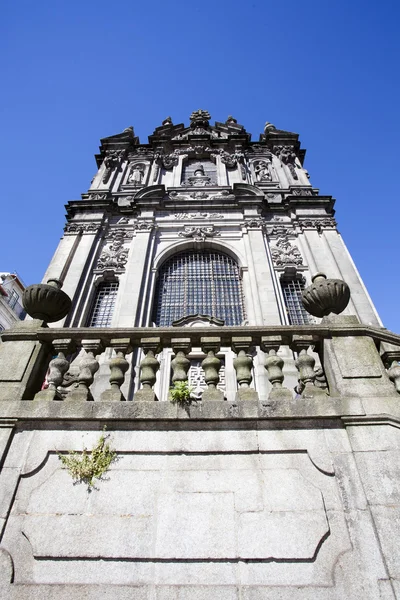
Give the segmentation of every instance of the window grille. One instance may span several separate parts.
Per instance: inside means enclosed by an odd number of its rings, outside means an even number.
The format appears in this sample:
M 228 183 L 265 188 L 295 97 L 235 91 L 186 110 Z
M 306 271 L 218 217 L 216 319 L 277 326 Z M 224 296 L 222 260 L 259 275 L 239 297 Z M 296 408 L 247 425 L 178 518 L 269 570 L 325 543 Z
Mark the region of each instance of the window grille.
M 281 280 L 281 285 L 289 322 L 292 325 L 300 325 L 312 323 L 310 316 L 303 307 L 301 298 L 302 292 L 305 288 L 304 280 L 296 279 L 290 280 Z
M 239 268 L 235 261 L 227 255 L 209 250 L 201 252 L 193 251 L 183 252 L 173 256 L 161 267 L 157 284 L 155 305 L 153 319 L 157 326 L 169 326 L 175 321 L 185 316 L 200 314 L 211 316 L 224 320 L 225 325 L 239 325 L 243 322 L 244 314 L 242 287 Z
M 118 282 L 103 282 L 98 285 L 91 312 L 88 322 L 88 326 L 93 327 L 110 327 L 114 310 L 118 289 Z

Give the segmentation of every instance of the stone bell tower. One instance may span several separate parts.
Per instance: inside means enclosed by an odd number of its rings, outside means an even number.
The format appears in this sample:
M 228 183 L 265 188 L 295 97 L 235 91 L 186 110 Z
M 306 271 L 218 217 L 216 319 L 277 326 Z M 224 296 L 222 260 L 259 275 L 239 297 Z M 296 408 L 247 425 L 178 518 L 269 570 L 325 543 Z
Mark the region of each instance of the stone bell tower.
M 31 318 L 1 333 L 0 354 L 0 600 L 210 600 L 344 600 L 391 600 L 400 599 L 400 478 L 400 336 L 384 329 L 336 227 L 333 199 L 311 186 L 298 136 L 267 123 L 257 143 L 233 117 L 211 125 L 208 111 L 193 111 L 188 127 L 167 118 L 142 145 L 131 128 L 102 140 L 94 180 L 81 199 L 68 202 L 65 231 L 42 284 L 27 287 L 22 303 Z
M 65 232 L 44 279 L 59 278 L 64 282 L 63 290 L 74 300 L 68 318 L 56 324 L 71 327 L 145 327 L 220 323 L 225 326 L 301 325 L 316 322 L 303 308 L 300 295 L 316 272 L 347 281 L 353 293 L 346 313 L 356 315 L 362 323 L 379 325 L 380 321 L 340 235 L 337 231 L 332 197 L 319 195 L 303 165 L 305 154 L 296 134 L 280 130 L 268 122 L 257 142 L 252 142 L 250 134 L 233 117 L 211 126 L 208 111 L 199 110 L 192 113 L 189 126 L 174 125 L 169 117 L 150 136 L 147 144 L 141 144 L 131 128 L 101 141 L 100 153 L 96 157 L 98 170 L 87 193 L 81 199 L 68 202 Z M 228 399 L 234 399 L 237 389 L 232 352 L 223 350 L 219 387 Z M 192 351 L 189 379 L 199 399 L 206 386 L 200 355 Z M 163 350 L 162 362 L 165 367 L 157 374 L 156 393 L 161 400 L 168 397 L 171 350 Z M 254 389 L 267 394 L 263 352 L 258 352 L 253 375 Z M 296 387 L 298 376 L 291 350 L 283 348 L 281 352 L 286 358 L 286 374 L 292 387 Z M 138 390 L 139 380 L 131 370 L 124 390 L 129 399 Z

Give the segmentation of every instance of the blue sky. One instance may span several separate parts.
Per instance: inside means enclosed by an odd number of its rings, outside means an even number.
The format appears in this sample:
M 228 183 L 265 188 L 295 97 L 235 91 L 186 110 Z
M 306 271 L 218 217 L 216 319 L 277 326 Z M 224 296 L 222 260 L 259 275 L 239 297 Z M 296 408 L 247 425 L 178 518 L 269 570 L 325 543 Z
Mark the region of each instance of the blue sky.
M 340 230 L 386 327 L 400 333 L 398 257 L 399 132 L 400 8 L 399 2 L 354 0 L 254 1 L 203 0 L 197 3 L 182 0 L 142 2 L 91 0 L 66 2 L 43 0 L 8 3 L 2 10 L 0 32 L 2 92 L 0 96 L 2 142 L 0 152 L 0 168 L 2 172 L 1 249 L 0 270 L 16 270 L 27 284 L 40 281 L 62 233 L 66 202 L 86 191 L 94 174 L 98 140 L 132 125 L 143 143 L 168 114 L 175 123 L 188 122 L 189 113 L 198 108 L 208 109 L 213 120 L 225 120 L 230 113 L 257 139 L 267 119 L 279 128 L 298 132 L 307 153 L 305 164 L 314 186 L 336 198 L 336 215 Z

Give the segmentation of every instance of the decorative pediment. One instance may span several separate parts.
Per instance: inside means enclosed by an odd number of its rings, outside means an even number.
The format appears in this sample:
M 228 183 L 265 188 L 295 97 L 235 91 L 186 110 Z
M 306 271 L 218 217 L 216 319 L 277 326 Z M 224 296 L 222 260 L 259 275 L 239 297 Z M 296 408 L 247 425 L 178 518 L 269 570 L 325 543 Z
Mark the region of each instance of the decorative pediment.
M 198 313 L 194 315 L 188 315 L 181 318 L 177 320 L 172 322 L 172 327 L 184 327 L 182 326 L 191 327 L 217 326 L 223 326 L 225 322 L 221 319 L 211 316 Z

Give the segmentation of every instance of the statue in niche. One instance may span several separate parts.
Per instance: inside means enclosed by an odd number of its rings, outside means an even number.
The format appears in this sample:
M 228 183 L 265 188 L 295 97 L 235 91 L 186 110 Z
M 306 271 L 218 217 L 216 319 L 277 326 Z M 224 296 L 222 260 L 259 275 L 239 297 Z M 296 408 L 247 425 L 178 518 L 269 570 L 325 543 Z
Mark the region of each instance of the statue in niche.
M 257 163 L 254 168 L 255 173 L 257 181 L 261 182 L 264 181 L 272 181 L 272 177 L 269 169 L 269 165 L 270 161 L 267 161 L 269 162 L 263 160 Z
M 137 164 L 135 164 L 132 168 L 130 173 L 128 177 L 128 183 L 130 184 L 137 185 L 141 185 L 143 181 L 144 176 L 144 172 L 143 165 Z

